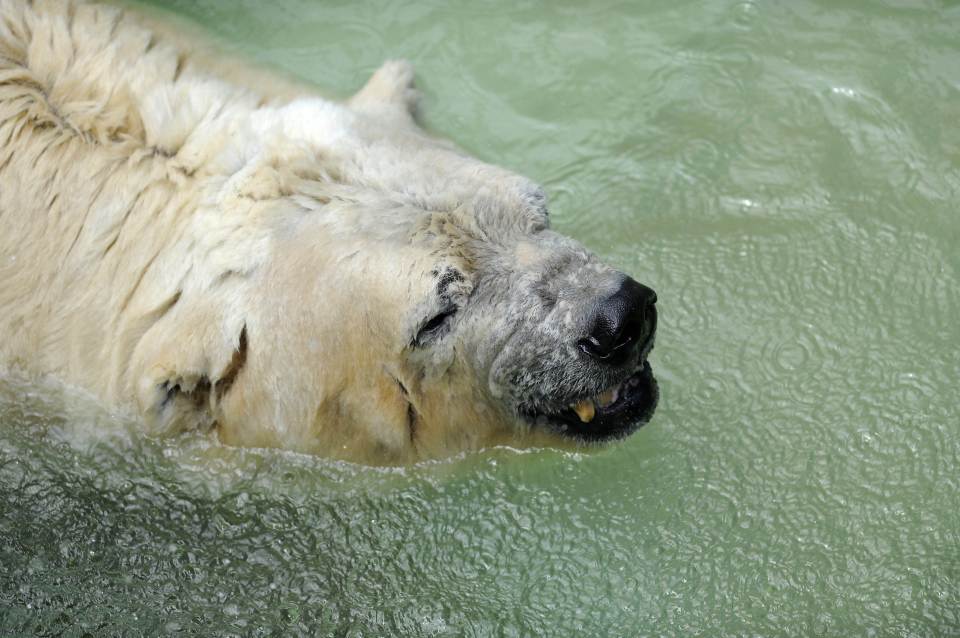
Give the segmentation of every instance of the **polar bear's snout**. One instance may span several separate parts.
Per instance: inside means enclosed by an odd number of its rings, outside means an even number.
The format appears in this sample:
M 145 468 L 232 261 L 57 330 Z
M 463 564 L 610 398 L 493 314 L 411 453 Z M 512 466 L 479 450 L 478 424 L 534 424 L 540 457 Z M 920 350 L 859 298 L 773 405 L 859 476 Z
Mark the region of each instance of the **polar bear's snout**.
M 522 339 L 528 345 L 515 347 L 519 352 L 501 365 L 510 371 L 502 375 L 510 379 L 517 412 L 530 427 L 582 442 L 598 442 L 626 437 L 651 419 L 658 401 L 658 387 L 647 359 L 653 347 L 657 324 L 656 294 L 653 289 L 622 273 L 603 268 L 594 271 L 594 262 L 589 259 L 573 269 L 560 287 L 559 297 L 569 299 L 566 306 L 562 300 L 550 317 L 550 328 L 537 334 L 527 332 Z
M 590 332 L 587 336 L 578 341 L 579 348 L 589 356 L 596 360 L 609 365 L 620 365 L 639 344 L 644 344 L 652 340 L 656 326 L 655 291 L 627 276 L 620 288 L 614 293 L 598 303 Z

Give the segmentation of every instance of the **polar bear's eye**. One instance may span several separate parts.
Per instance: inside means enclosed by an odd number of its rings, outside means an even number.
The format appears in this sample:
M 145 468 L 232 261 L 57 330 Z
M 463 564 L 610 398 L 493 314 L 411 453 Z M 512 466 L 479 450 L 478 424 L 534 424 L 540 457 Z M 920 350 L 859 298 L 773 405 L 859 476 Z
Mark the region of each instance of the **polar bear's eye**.
M 448 326 L 449 320 L 459 309 L 455 306 L 451 306 L 446 308 L 430 319 L 421 327 L 414 340 L 414 345 L 417 346 L 423 345 L 433 339 L 437 338 L 444 330 Z

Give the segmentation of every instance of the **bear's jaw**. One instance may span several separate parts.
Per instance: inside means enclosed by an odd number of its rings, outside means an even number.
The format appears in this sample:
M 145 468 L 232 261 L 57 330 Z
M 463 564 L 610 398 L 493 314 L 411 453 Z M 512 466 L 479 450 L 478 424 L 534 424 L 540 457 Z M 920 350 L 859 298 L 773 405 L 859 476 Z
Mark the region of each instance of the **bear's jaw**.
M 659 397 L 658 385 L 649 363 L 644 356 L 639 361 L 634 371 L 618 383 L 595 395 L 575 398 L 563 405 L 538 409 L 520 408 L 521 417 L 535 428 L 542 428 L 581 443 L 593 443 L 624 439 L 650 420 L 656 408 Z

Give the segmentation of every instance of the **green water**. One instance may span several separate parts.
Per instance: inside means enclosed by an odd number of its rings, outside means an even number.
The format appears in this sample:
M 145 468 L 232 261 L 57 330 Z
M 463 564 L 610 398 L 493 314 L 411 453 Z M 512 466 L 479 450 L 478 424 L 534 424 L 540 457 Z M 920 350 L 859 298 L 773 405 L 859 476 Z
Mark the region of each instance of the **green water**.
M 654 421 L 625 443 L 591 453 L 493 451 L 403 470 L 374 470 L 278 452 L 226 450 L 193 438 L 158 442 L 125 435 L 96 436 L 111 418 L 47 388 L 6 380 L 0 392 L 0 635 L 217 634 L 375 636 L 960 636 L 960 320 L 960 3 L 950 2 L 715 1 L 582 2 L 227 2 L 180 0 L 167 6 L 215 33 L 229 46 L 345 97 L 386 57 L 407 57 L 417 65 L 425 123 L 481 157 L 521 171 L 546 185 L 555 225 L 658 290 L 662 323 L 653 359 L 663 394 Z

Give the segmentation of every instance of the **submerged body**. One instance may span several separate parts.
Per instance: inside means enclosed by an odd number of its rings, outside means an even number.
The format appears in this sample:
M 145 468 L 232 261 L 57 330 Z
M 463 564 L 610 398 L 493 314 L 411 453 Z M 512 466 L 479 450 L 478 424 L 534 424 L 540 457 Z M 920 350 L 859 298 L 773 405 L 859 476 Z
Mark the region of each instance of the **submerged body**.
M 213 427 L 228 444 L 279 447 L 367 462 L 409 462 L 505 442 L 515 444 L 602 440 L 624 436 L 648 419 L 656 404 L 656 387 L 646 360 L 656 330 L 653 292 L 601 263 L 582 246 L 549 230 L 545 196 L 530 180 L 471 158 L 419 129 L 411 114 L 414 97 L 408 64 L 387 62 L 348 103 L 335 103 L 296 88 L 258 88 L 256 81 L 230 81 L 203 59 L 116 8 L 81 3 L 3 1 L 0 12 L 0 364 L 52 375 L 89 390 L 107 404 L 137 411 L 153 432 Z

